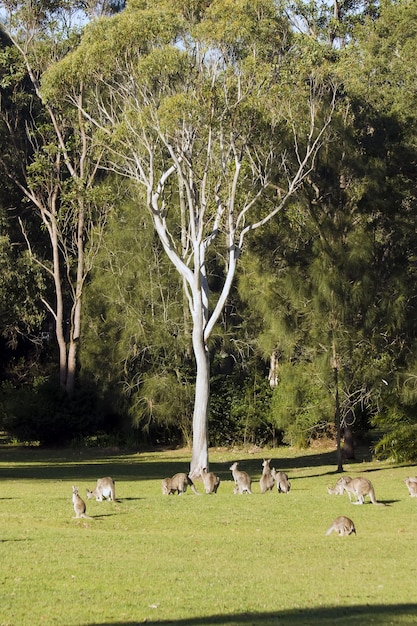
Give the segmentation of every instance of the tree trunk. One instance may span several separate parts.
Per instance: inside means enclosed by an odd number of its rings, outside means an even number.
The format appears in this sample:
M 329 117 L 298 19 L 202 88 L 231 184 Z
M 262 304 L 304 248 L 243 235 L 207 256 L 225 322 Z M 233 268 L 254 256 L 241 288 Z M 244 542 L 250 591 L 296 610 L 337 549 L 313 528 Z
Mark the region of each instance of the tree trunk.
M 279 350 L 275 349 L 272 353 L 270 359 L 270 366 L 268 378 L 269 382 L 271 388 L 275 388 L 278 384 L 279 380 Z
M 55 331 L 59 352 L 59 377 L 61 390 L 66 388 L 67 372 L 67 354 L 64 327 L 64 310 L 60 268 L 59 255 L 59 239 L 55 219 L 52 219 L 49 227 L 49 231 L 52 249 L 53 263 L 53 276 L 56 300 L 55 307 L 55 311 L 49 307 L 55 318 Z
M 338 370 L 336 366 L 334 369 L 335 395 L 335 420 L 336 430 L 337 452 L 337 462 L 338 466 L 337 471 L 339 472 L 343 472 L 342 456 L 341 439 L 341 428 L 340 409 L 340 405 L 338 383 Z
M 193 418 L 193 435 L 192 456 L 190 470 L 190 475 L 199 476 L 202 468 L 209 469 L 208 448 L 208 412 L 210 388 L 210 357 L 206 340 L 204 336 L 208 312 L 207 291 L 207 286 L 204 279 L 204 273 L 197 272 L 194 296 L 193 327 L 192 339 L 194 354 L 196 362 L 196 382 Z M 202 250 L 200 250 L 198 259 L 203 262 L 204 256 Z M 200 262 L 200 267 L 204 265 Z
M 338 360 L 336 351 L 336 347 L 333 340 L 332 347 L 332 360 L 331 365 L 333 369 L 334 380 L 335 394 L 335 421 L 336 431 L 337 453 L 337 466 L 338 464 L 337 472 L 343 472 L 342 456 L 341 437 L 341 423 L 340 404 L 339 391 L 338 368 Z
M 73 396 L 75 385 L 78 343 L 81 333 L 81 322 L 82 298 L 85 268 L 84 247 L 85 215 L 84 201 L 80 199 L 78 206 L 77 243 L 77 270 L 74 301 L 71 318 L 70 339 L 68 354 L 66 390 L 69 397 Z
M 208 454 L 208 414 L 210 383 L 210 364 L 209 353 L 206 347 L 202 341 L 197 349 L 195 344 L 194 349 L 196 360 L 196 382 L 195 397 L 193 417 L 193 438 L 192 455 L 190 471 L 191 475 L 198 476 L 202 468 L 208 468 L 209 463 Z

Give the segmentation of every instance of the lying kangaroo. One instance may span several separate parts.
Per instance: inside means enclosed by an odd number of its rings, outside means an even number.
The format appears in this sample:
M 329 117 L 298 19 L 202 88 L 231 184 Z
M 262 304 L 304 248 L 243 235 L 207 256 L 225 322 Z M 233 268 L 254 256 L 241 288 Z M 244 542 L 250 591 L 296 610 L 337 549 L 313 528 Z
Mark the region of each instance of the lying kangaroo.
M 262 465 L 263 468 L 262 475 L 260 479 L 260 485 L 261 493 L 264 493 L 269 490 L 272 491 L 274 486 L 275 482 L 274 478 L 271 472 L 270 465 L 271 459 L 264 459 Z
M 337 481 L 334 487 L 327 487 L 328 494 L 333 495 L 342 495 L 344 491 L 344 487 L 342 484 L 342 480 L 346 481 L 346 483 L 349 483 L 352 479 L 348 476 L 343 476 L 345 477 L 340 477 Z M 351 501 L 351 494 L 352 493 L 348 492 L 349 498 Z
M 79 495 L 77 486 L 72 486 L 72 500 L 75 514 L 75 518 L 94 519 L 86 514 L 86 507 L 85 503 Z
M 353 522 L 350 518 L 343 516 L 338 516 L 333 522 L 326 532 L 326 535 L 330 535 L 334 531 L 338 532 L 340 536 L 349 535 L 353 533 L 356 534 L 355 526 Z
M 114 501 L 115 499 L 115 483 L 111 477 L 106 477 L 97 480 L 97 484 L 95 489 L 91 491 L 87 489 L 87 499 L 96 498 L 97 501 L 101 501 L 105 498 Z
M 417 497 L 417 477 L 407 477 L 404 481 L 408 489 L 410 497 Z
M 357 501 L 352 504 L 363 504 L 365 496 L 369 496 L 372 503 L 373 504 L 381 506 L 385 506 L 384 503 L 377 502 L 375 495 L 374 489 L 372 483 L 368 479 L 361 477 L 354 478 L 349 481 L 346 480 L 346 477 L 342 477 L 340 480 L 342 485 L 344 489 L 348 494 L 351 493 L 357 497 Z
M 204 487 L 206 494 L 217 493 L 217 490 L 220 483 L 220 478 L 212 472 L 207 472 L 207 468 L 202 468 L 200 472 Z
M 191 489 L 196 495 L 200 495 L 197 491 L 191 479 L 187 474 L 183 473 L 177 473 L 171 478 L 167 478 L 163 479 L 162 484 L 162 491 L 163 495 L 169 495 L 177 493 L 181 495 L 186 492 L 188 485 Z
M 278 471 L 274 468 L 272 468 L 271 473 L 276 483 L 277 487 L 277 491 L 280 493 L 289 493 L 290 489 L 290 483 L 288 479 L 288 475 L 282 471 Z
M 234 493 L 237 494 L 237 493 L 242 494 L 245 492 L 252 495 L 251 486 L 252 480 L 248 474 L 244 471 L 238 470 L 238 463 L 234 462 L 230 467 L 235 483 Z

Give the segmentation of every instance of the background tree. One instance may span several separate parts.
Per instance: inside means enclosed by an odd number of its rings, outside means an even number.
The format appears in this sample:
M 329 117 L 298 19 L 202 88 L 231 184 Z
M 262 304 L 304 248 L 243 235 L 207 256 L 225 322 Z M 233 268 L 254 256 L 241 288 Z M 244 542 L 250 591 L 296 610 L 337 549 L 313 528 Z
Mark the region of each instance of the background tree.
M 78 2 L 60 2 L 41 0 L 37 2 L 1 2 L 2 24 L 12 44 L 4 47 L 1 56 L 3 83 L 9 85 L 10 97 L 1 110 L 3 123 L 9 134 L 8 148 L 0 160 L 3 169 L 39 217 L 41 228 L 45 229 L 49 237 L 49 251 L 37 245 L 39 236 L 21 223 L 30 253 L 53 283 L 53 299 L 44 297 L 43 302 L 49 314 L 53 317 L 59 353 L 59 377 L 61 387 L 70 395 L 74 393 L 78 346 L 81 335 L 81 318 L 83 289 L 98 244 L 109 207 L 110 191 L 97 185 L 97 170 L 102 158 L 102 151 L 96 149 L 88 138 L 91 132 L 81 113 L 84 90 L 83 84 L 72 85 L 72 96 L 76 106 L 70 107 L 65 104 L 65 84 L 61 85 L 61 97 L 48 103 L 42 95 L 40 86 L 43 73 L 76 45 L 79 35 L 80 6 Z M 89 14 L 110 9 L 112 3 L 90 2 L 84 7 Z
M 406 0 L 401 2 L 382 2 L 378 20 L 367 20 L 357 32 L 357 43 L 346 56 L 344 68 L 346 84 L 355 103 L 363 143 L 369 155 L 368 187 L 365 198 L 373 207 L 372 221 L 379 246 L 380 276 L 385 296 L 382 301 L 386 322 L 382 329 L 386 343 L 387 366 L 384 375 L 386 395 L 379 411 L 375 414 L 374 423 L 386 432 L 377 446 L 378 453 L 399 458 L 416 458 L 416 423 L 413 417 L 416 398 L 414 383 L 415 378 L 416 330 L 415 292 L 416 286 L 415 262 L 416 178 L 414 165 L 416 158 L 416 121 L 415 75 L 413 64 L 417 48 L 416 4 Z M 354 73 L 350 65 L 352 61 L 358 65 Z
M 197 28 L 164 4 L 138 10 L 134 5 L 115 18 L 91 25 L 79 49 L 64 61 L 48 79 L 60 83 L 64 75 L 67 81 L 87 81 L 92 91 L 85 114 L 101 131 L 113 150 L 112 170 L 137 182 L 143 193 L 157 233 L 168 257 L 182 277 L 192 320 L 192 342 L 197 368 L 193 424 L 192 473 L 208 465 L 207 421 L 209 397 L 209 338 L 226 304 L 246 235 L 271 220 L 282 208 L 307 176 L 316 155 L 324 140 L 334 104 L 334 91 L 305 71 L 298 83 L 281 60 L 290 52 L 288 27 L 272 2 L 265 0 L 255 11 L 249 2 L 234 3 L 235 22 L 230 30 L 229 2 L 211 4 Z M 221 259 L 223 266 L 222 286 L 215 302 L 210 289 L 212 259 Z M 289 103 L 288 94 L 298 89 L 297 118 Z M 324 115 L 321 110 L 324 101 L 328 107 Z M 174 45 L 180 35 L 182 47 Z
M 414 161 L 413 136 L 414 121 L 373 104 L 373 98 L 380 99 L 384 92 L 383 85 L 369 91 L 369 80 L 362 75 L 357 82 L 356 54 L 363 58 L 362 37 L 371 43 L 373 30 L 383 32 L 389 18 L 382 12 L 381 22 L 368 19 L 342 53 L 338 62 L 345 90 L 343 96 L 345 114 L 334 119 L 333 130 L 338 139 L 322 150 L 303 193 L 282 217 L 281 232 L 290 232 L 285 256 L 275 247 L 272 233 L 257 243 L 253 249 L 265 258 L 265 246 L 271 250 L 265 264 L 260 261 L 253 277 L 242 276 L 242 292 L 251 301 L 264 302 L 266 324 L 260 340 L 266 353 L 278 346 L 281 353 L 278 385 L 273 403 L 279 423 L 290 433 L 298 427 L 300 436 L 313 432 L 322 420 L 313 414 L 318 398 L 312 387 L 319 385 L 333 393 L 335 421 L 345 428 L 357 420 L 357 425 L 366 426 L 370 417 L 378 413 L 385 395 L 386 383 L 414 352 L 414 296 L 413 263 L 414 183 L 408 163 Z M 315 376 L 308 376 L 313 383 L 302 390 L 298 368 L 308 373 L 315 363 Z M 398 66 L 396 70 L 397 81 L 387 83 L 387 91 L 398 104 L 397 85 L 402 84 Z M 268 265 L 277 269 L 267 284 L 259 278 Z M 372 81 L 375 73 L 374 56 L 365 56 Z M 292 408 L 298 395 L 291 426 L 285 416 L 286 407 Z M 410 22 L 410 6 L 407 2 L 403 18 Z M 259 291 L 268 286 L 267 297 Z M 390 40 L 389 50 L 397 44 Z M 310 409 L 305 417 L 304 404 Z M 371 47 L 373 55 L 379 43 Z M 393 40 L 398 41 L 398 29 Z

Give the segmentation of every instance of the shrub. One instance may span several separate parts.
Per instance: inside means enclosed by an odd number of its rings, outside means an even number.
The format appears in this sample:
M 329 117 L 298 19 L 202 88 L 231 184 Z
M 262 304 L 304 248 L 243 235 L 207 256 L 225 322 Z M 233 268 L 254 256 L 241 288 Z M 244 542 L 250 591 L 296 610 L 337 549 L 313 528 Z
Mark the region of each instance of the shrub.
M 96 410 L 94 394 L 84 390 L 79 392 L 71 399 L 62 391 L 47 381 L 39 380 L 34 383 L 33 387 L 16 387 L 9 383 L 4 383 L 0 389 L 0 396 L 2 408 L 2 425 L 9 435 L 23 442 L 38 442 L 43 445 L 60 445 L 69 443 L 73 438 L 93 433 L 100 427 L 100 418 Z

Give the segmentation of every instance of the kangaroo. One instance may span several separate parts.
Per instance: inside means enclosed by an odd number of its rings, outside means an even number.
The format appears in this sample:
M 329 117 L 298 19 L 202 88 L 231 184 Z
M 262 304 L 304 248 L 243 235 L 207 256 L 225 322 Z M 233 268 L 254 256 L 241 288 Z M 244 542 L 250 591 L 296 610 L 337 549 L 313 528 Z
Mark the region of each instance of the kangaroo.
M 200 495 L 197 491 L 194 484 L 191 479 L 187 474 L 183 473 L 177 473 L 171 478 L 167 478 L 163 479 L 162 484 L 162 491 L 163 495 L 169 495 L 177 493 L 181 495 L 186 492 L 188 485 L 191 489 L 196 495 Z
M 200 473 L 202 478 L 204 487 L 206 494 L 217 493 L 217 490 L 220 483 L 220 478 L 212 472 L 207 472 L 207 468 L 202 468 Z
M 260 485 L 261 493 L 266 493 L 269 489 L 271 492 L 274 486 L 275 482 L 274 478 L 271 472 L 270 465 L 271 459 L 264 459 L 262 465 L 263 469 L 261 478 L 260 479 Z
M 237 494 L 237 493 L 242 494 L 245 492 L 252 495 L 251 486 L 252 480 L 248 474 L 244 471 L 238 470 L 238 463 L 234 462 L 230 467 L 235 483 L 234 493 Z
M 331 534 L 334 531 L 338 532 L 339 536 L 348 535 L 352 534 L 352 533 L 356 534 L 355 526 L 353 522 L 350 518 L 343 516 L 338 516 L 333 522 L 326 532 L 326 536 Z
M 75 518 L 94 519 L 86 514 L 86 507 L 85 503 L 79 495 L 77 486 L 72 486 L 72 500 L 75 514 Z
M 404 481 L 408 489 L 410 497 L 417 497 L 417 477 L 409 477 L 404 480 Z
M 348 476 L 343 476 L 345 477 L 340 477 L 337 481 L 334 487 L 327 487 L 327 490 L 328 494 L 333 495 L 342 495 L 344 491 L 344 487 L 342 484 L 342 480 L 346 481 L 346 483 L 349 483 L 352 479 Z M 351 494 L 352 493 L 348 492 L 349 498 L 351 501 Z
M 289 493 L 290 489 L 290 482 L 286 473 L 282 471 L 278 471 L 274 468 L 272 468 L 271 473 L 276 483 L 277 487 L 277 491 L 280 493 Z
M 111 477 L 106 477 L 97 480 L 97 484 L 95 489 L 91 491 L 87 489 L 87 499 L 91 499 L 95 497 L 97 501 L 102 501 L 104 497 L 104 499 L 115 500 L 115 483 Z
M 374 489 L 372 483 L 368 479 L 361 477 L 354 478 L 349 481 L 347 481 L 345 477 L 343 477 L 340 479 L 344 489 L 348 494 L 351 493 L 356 496 L 357 500 L 352 504 L 364 504 L 364 500 L 365 496 L 369 496 L 372 503 L 373 504 L 381 506 L 385 506 L 384 503 L 377 502 L 375 495 Z

